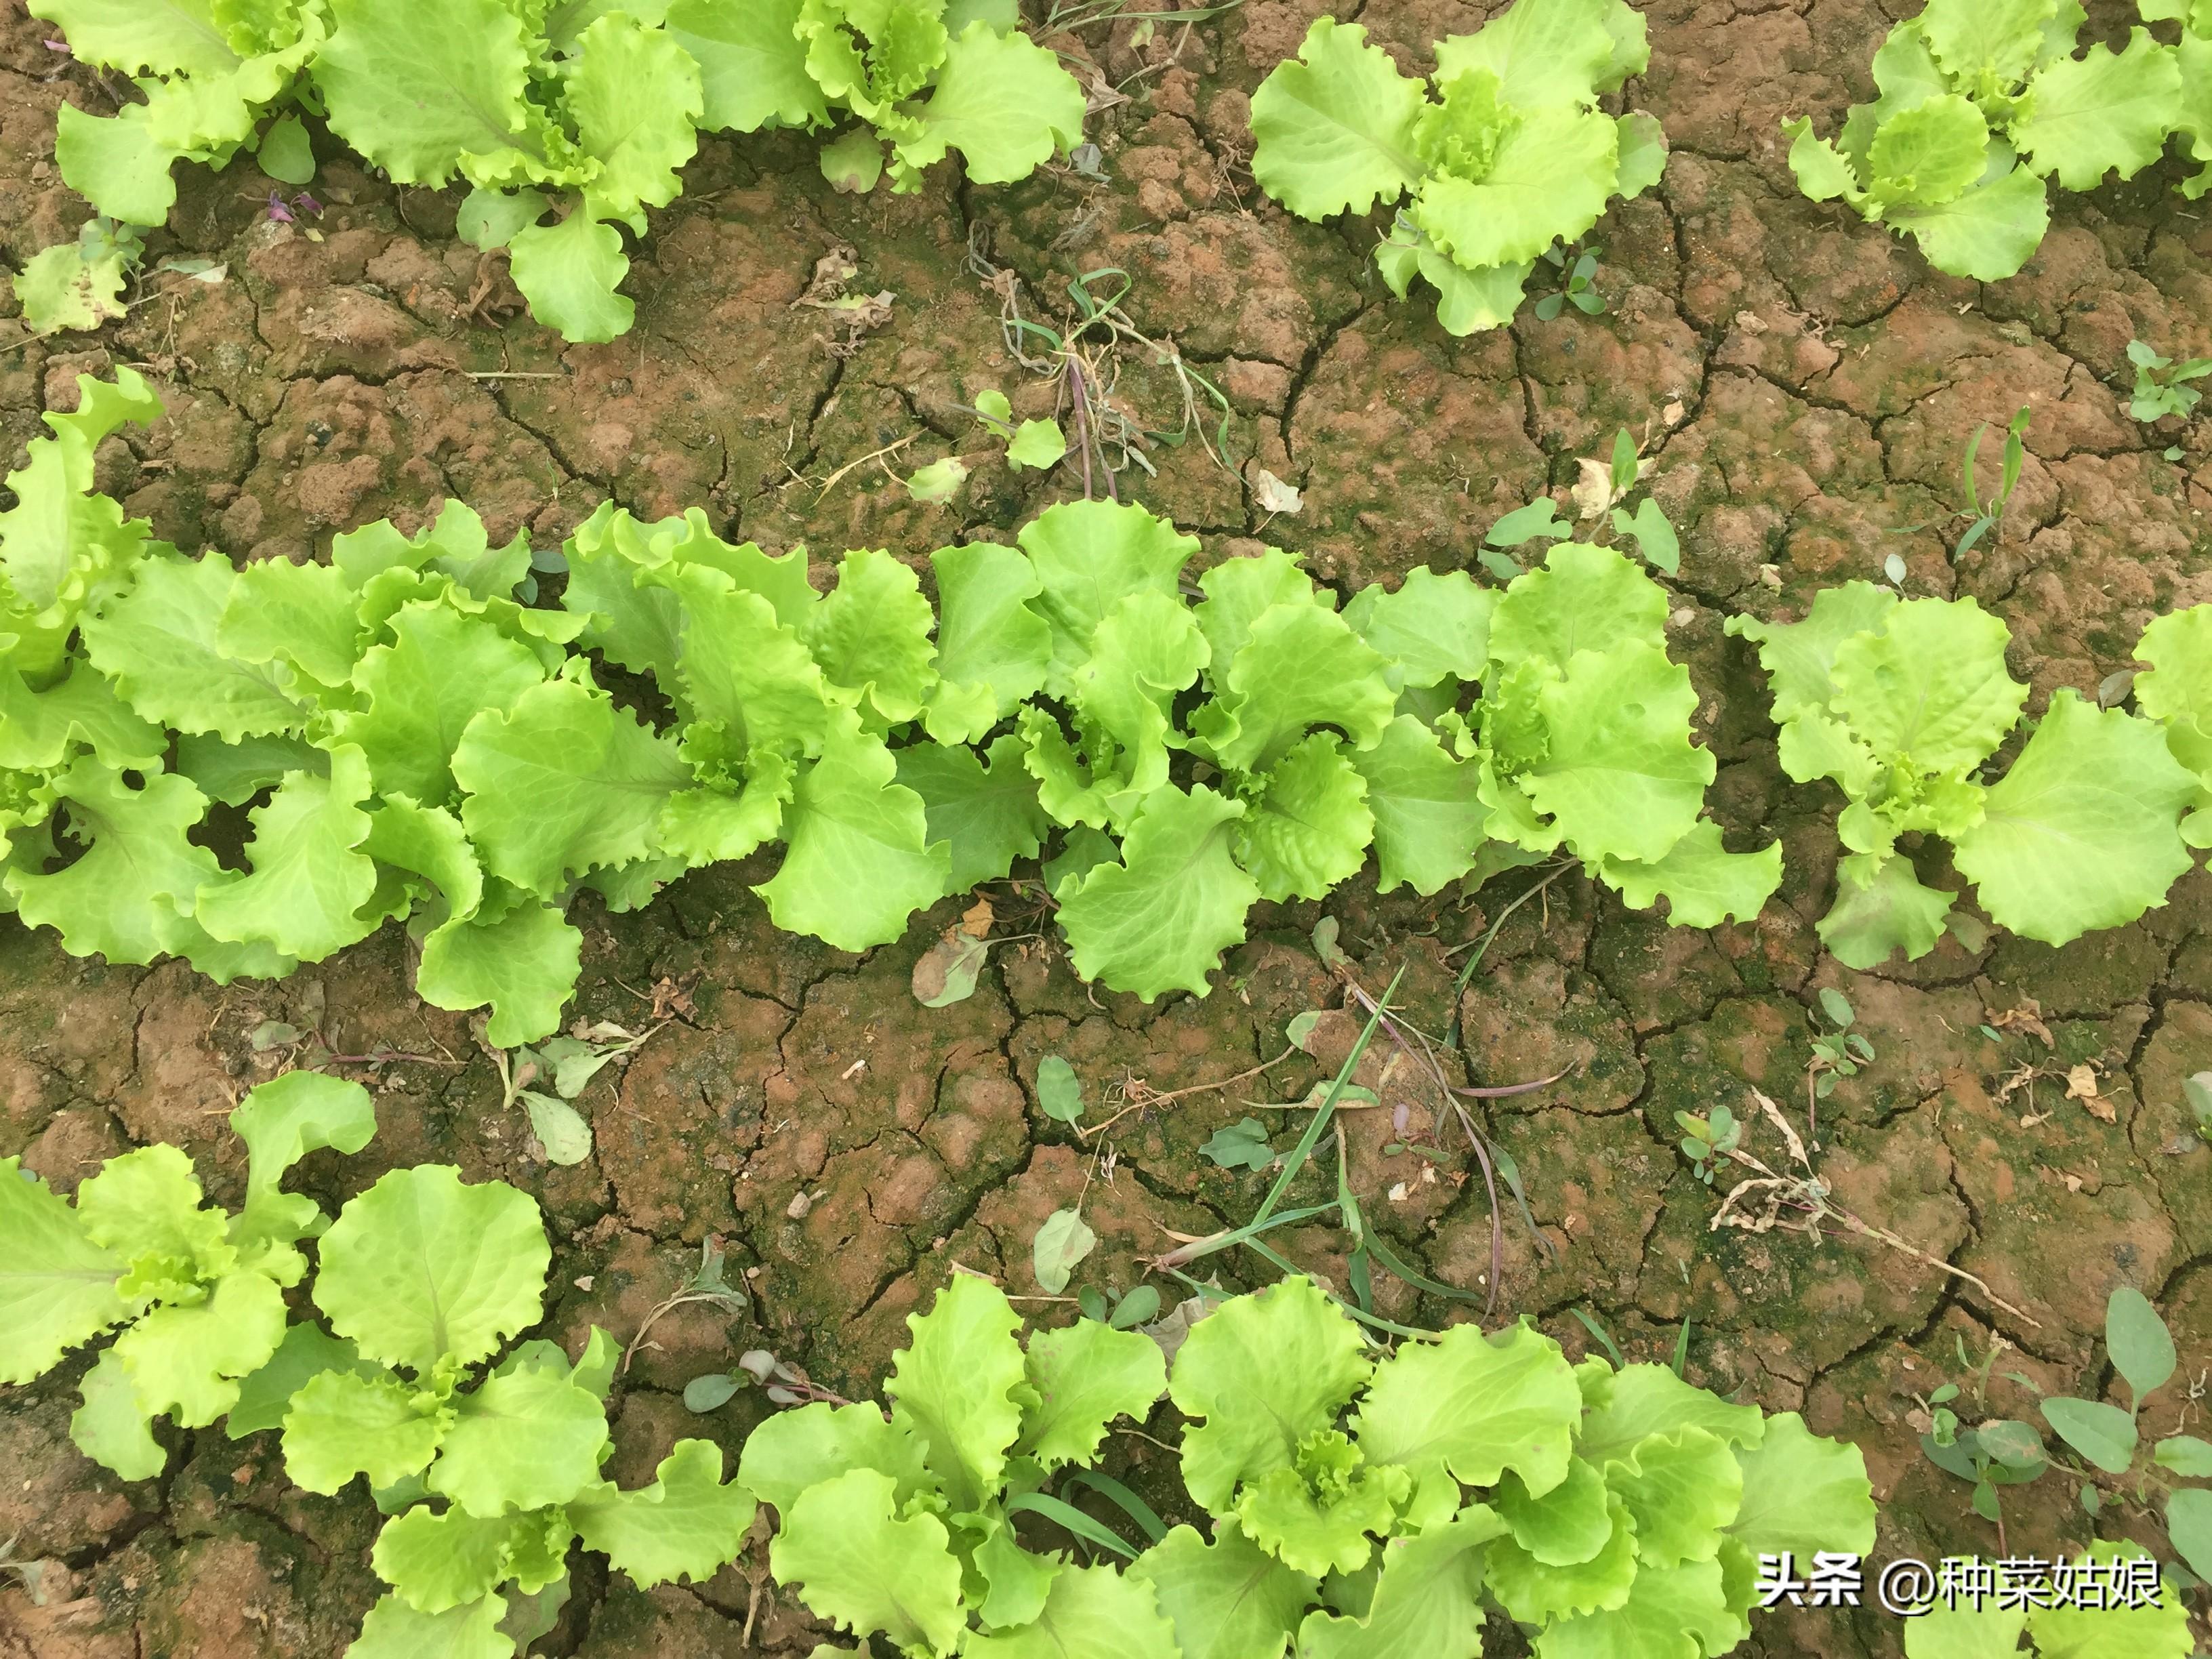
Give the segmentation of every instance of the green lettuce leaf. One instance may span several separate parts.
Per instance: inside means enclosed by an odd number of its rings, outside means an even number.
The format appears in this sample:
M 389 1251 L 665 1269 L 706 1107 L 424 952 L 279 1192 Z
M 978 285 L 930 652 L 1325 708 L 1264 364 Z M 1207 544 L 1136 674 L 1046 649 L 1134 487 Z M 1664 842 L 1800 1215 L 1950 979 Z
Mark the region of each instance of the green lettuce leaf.
M 608 1440 L 605 1409 L 598 1396 L 561 1375 L 523 1370 L 492 1376 L 456 1404 L 426 1485 L 473 1517 L 489 1518 L 568 1503 L 597 1483 L 601 1451 Z
M 511 276 L 530 305 L 532 315 L 573 343 L 596 343 L 611 340 L 629 331 L 635 320 L 635 302 L 617 291 L 629 268 L 619 230 L 598 218 L 589 200 L 553 225 L 530 225 L 515 232 L 509 241 Z
M 1177 1644 L 1173 1624 L 1161 1613 L 1149 1583 L 1105 1565 L 1079 1566 L 1070 1565 L 1055 1574 L 1036 1622 L 1015 1629 L 970 1636 L 962 1644 L 961 1654 L 984 1659 L 1188 1659 Z
M 1234 862 L 1234 824 L 1248 809 L 1200 785 L 1188 793 L 1167 785 L 1148 799 L 1131 823 L 1120 863 L 1102 863 L 1059 890 L 1059 918 L 1079 974 L 1150 1001 L 1167 991 L 1183 988 L 1202 995 L 1222 951 L 1243 939 L 1245 914 L 1260 895 L 1259 886 Z
M 2062 57 L 2039 69 L 2027 84 L 2025 117 L 2014 124 L 2011 136 L 2032 172 L 2054 176 L 2069 191 L 2094 190 L 2110 170 L 2129 179 L 2159 159 L 2181 112 L 2182 72 L 2178 57 L 2139 27 L 2130 30 L 2128 46 L 2118 55 L 2102 43 L 2093 44 L 2084 58 Z
M 908 1316 L 910 1344 L 897 1355 L 884 1390 L 911 1422 L 924 1447 L 925 1462 L 957 1511 L 975 1510 L 1000 1485 L 1007 1455 L 1022 1429 L 1023 1407 L 1016 1395 L 1024 1377 L 1024 1360 L 1013 1335 L 1020 1322 L 1002 1291 L 988 1279 L 957 1274 L 939 1292 L 928 1313 Z
M 704 107 L 698 125 L 710 130 L 749 132 L 773 126 L 814 127 L 829 120 L 830 109 L 822 90 L 806 71 L 806 49 L 794 31 L 805 0 L 755 0 L 751 4 L 731 5 L 725 0 L 670 0 L 665 16 L 668 35 L 696 62 L 702 82 Z
M 1247 815 L 1236 824 L 1237 861 L 1255 880 L 1263 898 L 1279 902 L 1294 897 L 1319 899 L 1359 872 L 1376 823 L 1367 805 L 1367 782 L 1340 738 L 1322 731 L 1312 734 L 1290 750 L 1262 780 Z
M 770 1417 L 748 1436 L 741 1456 L 738 1481 L 748 1491 L 787 1516 L 801 1492 L 856 1468 L 872 1469 L 892 1479 L 894 1505 L 903 1510 L 915 1493 L 933 1485 L 911 1416 L 898 1412 L 887 1420 L 881 1411 L 866 1403 L 836 1407 L 818 1401 Z
M 1170 1383 L 1170 1398 L 1185 1416 L 1199 1420 L 1184 1431 L 1181 1455 L 1185 1486 L 1194 1501 L 1218 1516 L 1230 1513 L 1237 1486 L 1277 1469 L 1294 1469 L 1299 1441 L 1306 1435 L 1332 1426 L 1337 1413 L 1368 1379 L 1371 1370 L 1357 1328 L 1310 1280 L 1292 1277 L 1247 1297 L 1232 1298 L 1192 1328 L 1176 1357 Z
M 960 151 L 968 179 L 977 184 L 1005 183 L 1024 178 L 1043 163 L 1080 143 L 1086 102 L 1081 88 L 1053 53 L 1019 32 L 1002 34 L 979 20 L 946 40 L 935 87 L 917 110 L 915 135 L 896 137 L 898 188 L 919 187 L 913 172 L 942 161 L 950 149 Z
M 965 1630 L 960 1563 L 949 1549 L 949 1536 L 941 1521 L 926 1510 L 900 1519 L 894 1504 L 896 1485 L 890 1476 L 866 1468 L 856 1468 L 805 1490 L 791 1505 L 770 1547 L 771 1567 L 779 1583 L 795 1588 L 806 1606 L 837 1627 L 863 1637 L 881 1632 L 905 1652 L 950 1656 Z
M 58 1364 L 64 1354 L 129 1316 L 131 1310 L 115 1288 L 129 1263 L 87 1236 L 77 1212 L 40 1179 L 25 1177 L 18 1158 L 0 1158 L 0 1383 L 20 1384 L 30 1382 Z
M 425 1164 L 385 1174 L 368 1192 L 349 1202 L 322 1240 L 313 1297 L 337 1334 L 354 1341 L 362 1356 L 423 1376 L 442 1360 L 468 1365 L 488 1358 L 507 1338 L 538 1319 L 550 1255 L 538 1206 L 528 1195 L 502 1184 L 467 1185 L 451 1167 Z
M 487 620 L 442 604 L 418 602 L 402 605 L 386 623 L 392 641 L 373 646 L 349 665 L 350 681 L 364 699 L 361 709 L 338 714 L 334 730 L 343 741 L 357 745 L 366 757 L 375 791 L 434 806 L 457 795 L 451 760 L 470 721 L 484 710 L 507 711 L 545 677 L 535 654 Z
M 698 65 L 678 40 L 618 10 L 599 15 L 580 35 L 563 95 L 582 150 L 600 165 L 586 186 L 586 211 L 595 217 L 621 219 L 640 235 L 645 233 L 644 206 L 667 206 L 682 191 L 678 172 L 696 152 L 696 125 L 702 114 L 702 77 Z
M 1566 1479 L 1574 1425 L 1580 1422 L 1583 1405 L 1572 1371 L 1556 1342 L 1524 1322 L 1490 1338 L 1471 1325 L 1454 1327 L 1435 1344 L 1407 1345 L 1376 1369 L 1373 1382 L 1352 1425 L 1370 1461 L 1421 1468 L 1441 1460 L 1465 1486 L 1494 1486 L 1503 1470 L 1515 1471 L 1529 1493 L 1539 1498 Z
M 1392 204 L 1419 185 L 1427 169 L 1415 150 L 1415 126 L 1426 103 L 1419 82 L 1405 79 L 1382 48 L 1367 44 L 1364 27 L 1322 17 L 1311 25 L 1296 61 L 1286 60 L 1272 70 L 1251 98 L 1254 176 L 1269 196 L 1301 217 L 1319 221 L 1343 212 L 1366 213 L 1376 203 Z
M 1171 1622 L 1182 1659 L 1279 1659 L 1296 1635 L 1301 1617 L 1316 1595 L 1318 1583 L 1256 1547 L 1231 1520 L 1218 1522 L 1210 1543 L 1189 1525 L 1176 1525 L 1129 1565 L 1127 1575 L 1151 1585 L 1160 1610 Z
M 1382 1567 L 1364 1615 L 1357 1618 L 1321 1609 L 1308 1613 L 1297 1630 L 1297 1653 L 1306 1659 L 1393 1659 L 1416 1653 L 1435 1659 L 1475 1659 L 1481 1650 L 1482 1547 L 1504 1530 L 1494 1511 L 1479 1504 L 1468 1507 L 1444 1525 L 1425 1528 L 1418 1536 L 1393 1539 L 1383 1549 Z
M 147 1480 L 159 1475 L 167 1466 L 167 1452 L 151 1434 L 151 1417 L 138 1403 L 136 1388 L 118 1353 L 112 1347 L 102 1354 L 80 1385 L 81 1404 L 70 1417 L 70 1440 L 88 1456 L 126 1480 Z
M 1426 726 L 1413 714 L 1395 716 L 1374 747 L 1348 756 L 1365 784 L 1365 804 L 1372 817 L 1381 892 L 1407 884 L 1425 896 L 1471 870 L 1484 839 L 1490 813 L 1479 794 L 1480 772 L 1476 764 L 1455 759 Z
M 825 746 L 821 758 L 801 774 L 786 820 L 787 853 L 775 877 L 754 889 L 767 902 L 776 926 L 787 932 L 811 933 L 842 950 L 860 951 L 899 938 L 913 913 L 949 891 L 951 854 L 946 842 L 930 842 L 923 797 L 896 782 L 896 762 L 880 741 L 848 732 Z M 852 880 L 856 869 L 869 872 L 865 884 Z
M 1159 1346 L 1141 1333 L 1117 1330 L 1097 1320 L 1083 1319 L 1068 1327 L 1035 1334 L 1028 1346 L 1024 1377 L 1036 1401 L 1024 1409 L 1016 1453 L 1035 1460 L 1047 1472 L 1064 1463 L 1090 1464 L 1111 1421 L 1124 1413 L 1142 1423 L 1165 1389 L 1165 1367 Z
M 739 1485 L 721 1481 L 721 1450 L 708 1440 L 680 1439 L 659 1465 L 652 1485 L 627 1492 L 606 1484 L 568 1504 L 568 1510 L 586 1547 L 600 1552 L 643 1589 L 683 1578 L 702 1583 L 740 1553 L 755 1512 L 755 1500 Z

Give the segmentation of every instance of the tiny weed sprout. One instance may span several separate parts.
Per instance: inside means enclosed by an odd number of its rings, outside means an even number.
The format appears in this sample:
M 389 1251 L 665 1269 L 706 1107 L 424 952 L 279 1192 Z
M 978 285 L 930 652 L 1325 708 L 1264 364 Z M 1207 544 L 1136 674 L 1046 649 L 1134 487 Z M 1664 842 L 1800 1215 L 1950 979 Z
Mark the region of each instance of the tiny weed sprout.
M 1816 1028 L 1812 1040 L 1813 1057 L 1808 1067 L 1815 1097 L 1824 1100 L 1832 1093 L 1838 1079 L 1854 1077 L 1863 1065 L 1872 1063 L 1876 1054 L 1869 1039 L 1852 1029 L 1856 1016 L 1849 1000 L 1834 988 L 1822 988 L 1818 999 L 1822 1016 L 1832 1029 L 1824 1032 Z
M 1741 1145 L 1744 1127 L 1727 1105 L 1717 1105 L 1704 1115 L 1677 1110 L 1675 1121 L 1684 1133 L 1679 1144 L 1698 1178 L 1709 1187 L 1714 1183 L 1718 1164 Z
M 1473 33 L 1437 40 L 1431 80 L 1407 80 L 1362 25 L 1324 16 L 1312 23 L 1296 59 L 1277 65 L 1251 98 L 1252 172 L 1263 191 L 1296 216 L 1314 221 L 1392 208 L 1391 225 L 1373 253 L 1384 283 L 1402 299 L 1417 276 L 1436 292 L 1437 321 L 1455 336 L 1499 327 L 1512 319 L 1536 260 L 1588 234 L 1614 198 L 1632 199 L 1659 181 L 1668 155 L 1659 121 L 1640 112 L 1613 115 L 1599 106 L 1650 63 L 1644 18 L 1624 0 L 1564 6 L 1556 0 L 1518 0 Z M 1603 307 L 1587 289 L 1589 270 L 1579 259 L 1547 314 L 1569 298 L 1591 315 Z
M 1817 137 L 1810 117 L 1784 123 L 1791 166 L 1802 190 L 1814 201 L 1841 200 L 1867 220 L 1913 236 L 1929 263 L 1948 274 L 1991 282 L 2014 275 L 2034 254 L 2049 224 L 2048 180 L 2075 192 L 2094 190 L 2109 174 L 2129 179 L 2161 158 L 2170 137 L 2185 137 L 2197 160 L 2212 161 L 2212 17 L 2197 0 L 2136 0 L 2142 22 L 2181 21 L 2179 43 L 2166 44 L 2136 26 L 2118 52 L 2100 41 L 2081 50 L 2076 37 L 2088 16 L 2073 0 L 2030 0 L 1994 6 L 1987 0 L 1931 0 L 1918 15 L 1895 24 L 1872 60 L 1877 100 L 1851 107 L 1835 139 Z M 2212 184 L 2210 168 L 2180 186 L 2193 199 Z
M 1607 305 L 1590 283 L 1603 250 L 1594 246 L 1585 250 L 1569 265 L 1565 252 L 1557 247 L 1547 250 L 1541 257 L 1560 274 L 1560 285 L 1555 290 L 1539 298 L 1534 308 L 1537 318 L 1547 322 L 1557 319 L 1570 302 L 1583 315 L 1602 315 Z
M 2159 353 L 2141 340 L 2130 340 L 2126 355 L 2136 371 L 2134 386 L 2128 407 L 2130 418 L 2148 423 L 2169 416 L 2188 417 L 2200 403 L 2203 393 L 2187 383 L 2212 374 L 2212 358 L 2197 358 L 2179 362 Z

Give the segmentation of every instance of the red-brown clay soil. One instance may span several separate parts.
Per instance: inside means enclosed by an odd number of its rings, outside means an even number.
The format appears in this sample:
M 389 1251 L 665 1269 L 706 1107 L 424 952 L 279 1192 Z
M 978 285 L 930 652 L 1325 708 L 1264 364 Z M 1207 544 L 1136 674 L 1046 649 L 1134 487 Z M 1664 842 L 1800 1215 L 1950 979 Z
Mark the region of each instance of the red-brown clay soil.
M 1404 966 L 1407 1018 L 1464 1025 L 1466 1081 L 1502 1083 L 1571 1068 L 1559 1085 L 1477 1113 L 1516 1162 L 1541 1242 L 1507 1200 L 1502 1314 L 1526 1314 L 1579 1353 L 1599 1320 L 1632 1358 L 1671 1355 L 1687 1321 L 1689 1373 L 1866 1449 L 1885 1520 L 1881 1553 L 1994 1553 L 1965 1487 L 1925 1462 L 1923 1395 L 2005 1343 L 1986 1386 L 1989 1415 L 2033 1416 L 2035 1388 L 2098 1396 L 2116 1386 L 2100 1345 L 2102 1310 L 2120 1285 L 2141 1287 L 2172 1323 L 2191 1376 L 2212 1364 L 2212 1152 L 2189 1132 L 2184 1077 L 2212 1065 L 2212 876 L 2188 878 L 2166 908 L 2061 951 L 2003 938 L 1854 975 L 1822 955 L 1812 926 L 1831 884 L 1835 800 L 1778 767 L 1756 664 L 1722 623 L 1729 614 L 1797 615 L 1814 590 L 1903 554 L 1913 592 L 1973 594 L 2008 621 L 2035 701 L 2121 669 L 2148 617 L 2212 598 L 2212 422 L 2145 429 L 2126 419 L 2124 346 L 2212 352 L 2212 219 L 2184 210 L 2167 169 L 2085 198 L 2062 195 L 2048 239 L 2021 276 L 1990 288 L 1931 274 L 1909 246 L 1794 190 L 1778 125 L 1813 112 L 1826 131 L 1868 89 L 1866 62 L 1893 9 L 1872 0 L 1654 0 L 1651 71 L 1630 89 L 1674 147 L 1663 184 L 1600 227 L 1601 315 L 1454 340 L 1376 281 L 1367 228 L 1290 220 L 1254 189 L 1247 99 L 1322 0 L 1269 0 L 1131 46 L 1128 27 L 1084 42 L 1106 80 L 1128 88 L 1094 123 L 1109 184 L 1060 171 L 1007 188 L 966 187 L 939 172 L 919 196 L 839 197 L 793 137 L 708 142 L 635 258 L 638 327 L 611 345 L 573 347 L 518 316 L 495 264 L 451 235 L 458 193 L 396 190 L 340 161 L 318 180 L 326 212 L 272 222 L 264 179 L 196 172 L 154 253 L 228 262 L 213 286 L 161 277 L 130 321 L 93 336 L 0 352 L 0 450 L 12 456 L 82 371 L 149 366 L 170 404 L 151 433 L 110 443 L 100 478 L 161 536 L 240 558 L 305 556 L 359 520 L 419 522 L 442 496 L 553 544 L 601 499 L 647 514 L 702 503 L 730 536 L 917 559 L 952 541 L 1006 538 L 1030 514 L 1080 489 L 1072 468 L 1036 477 L 979 468 L 960 506 L 915 504 L 869 452 L 905 440 L 902 468 L 975 445 L 961 404 L 998 386 L 1043 413 L 1052 396 L 1011 359 L 970 248 L 1017 276 L 1024 315 L 1064 307 L 1070 275 L 1127 271 L 1127 312 L 1233 405 L 1231 456 L 1306 492 L 1297 518 L 1267 518 L 1195 441 L 1121 487 L 1202 536 L 1209 562 L 1267 544 L 1352 585 L 1421 565 L 1463 568 L 1499 512 L 1572 476 L 1620 426 L 1656 434 L 1654 490 L 1682 528 L 1671 629 L 1704 694 L 1718 813 L 1784 840 L 1790 875 L 1756 925 L 1678 933 L 1595 891 L 1578 876 L 1509 920 L 1457 1008 L 1448 1006 L 1462 944 L 1517 890 L 1503 878 L 1464 902 L 1381 898 L 1356 883 L 1325 907 L 1370 992 Z M 221 1112 L 286 1056 L 252 1045 L 266 1021 L 317 1027 L 339 1051 L 432 1057 L 356 1073 L 376 1088 L 382 1129 L 362 1156 L 315 1159 L 307 1179 L 333 1205 L 386 1168 L 435 1158 L 541 1197 L 559 1244 L 546 1332 L 572 1345 L 593 1322 L 625 1338 L 719 1237 L 756 1316 L 735 1321 L 692 1308 L 661 1321 L 616 1396 L 618 1475 L 640 1478 L 680 1435 L 707 1433 L 733 1452 L 766 1407 L 755 1392 L 702 1419 L 678 1399 L 688 1380 L 763 1346 L 848 1394 L 873 1389 L 902 1334 L 957 1262 L 1033 1293 L 1029 1242 L 1039 1222 L 1084 1193 L 1100 1242 L 1078 1285 L 1133 1284 L 1170 1234 L 1243 1218 L 1261 1177 L 1196 1156 L 1249 1101 L 1299 1099 L 1322 1072 L 1296 1054 L 1261 1079 L 1124 1117 L 1096 1144 L 1039 1109 L 1042 1057 L 1074 1065 L 1093 1114 L 1139 1081 L 1166 1092 L 1234 1075 L 1280 1053 L 1287 1021 L 1346 1000 L 1308 939 L 1324 906 L 1263 909 L 1208 998 L 1152 1006 L 1085 988 L 1052 945 L 1007 946 L 965 1003 L 918 1006 L 912 964 L 959 906 L 919 919 L 908 938 L 861 957 L 777 935 L 748 888 L 767 867 L 694 874 L 639 912 L 609 915 L 587 895 L 580 1014 L 640 1026 L 662 981 L 690 988 L 691 1006 L 582 1100 L 598 1152 L 579 1168 L 550 1169 L 459 1018 L 419 1006 L 393 929 L 292 981 L 221 990 L 173 963 L 147 970 L 79 961 L 0 918 L 0 1149 L 68 1190 L 104 1155 L 160 1138 L 191 1152 L 219 1197 L 242 1182 Z M 301 1493 L 283 1475 L 273 1437 L 175 1434 L 173 1474 L 124 1486 L 66 1439 L 81 1363 L 0 1398 L 0 1536 L 55 1571 L 50 1606 L 0 1594 L 0 1656 L 289 1659 L 338 1655 L 374 1592 L 367 1498 Z M 1847 992 L 1879 1057 L 1820 1114 L 1820 1168 L 1838 1201 L 1959 1273 L 1851 1236 L 1710 1230 L 1717 1200 L 1676 1151 L 1674 1115 L 1765 1091 L 1802 1124 L 1814 1012 L 1822 987 Z M 1492 1267 L 1486 1188 L 1459 1137 L 1411 1152 L 1376 1112 L 1349 1128 L 1354 1180 L 1371 1223 L 1431 1274 L 1483 1291 Z M 44 46 L 19 0 L 0 3 L 0 243 L 17 266 L 86 211 L 49 160 L 64 100 L 100 108 L 104 94 Z M 753 1592 L 742 1563 L 699 1588 L 645 1594 L 580 1566 L 575 1598 L 549 1650 L 592 1659 L 738 1654 Z M 2008 522 L 1954 568 L 1938 521 L 1966 434 L 2033 404 L 2030 457 Z M 818 260 L 858 249 L 857 289 L 896 296 L 882 326 L 841 354 L 796 301 Z M 1407 68 L 1497 8 L 1443 0 L 1372 0 L 1364 20 Z M 1764 1623 L 1753 1647 L 1770 1654 L 1890 1654 L 1896 1630 L 1871 1613 Z M 2009 1489 L 2007 1541 L 2048 1554 L 2083 1522 L 2069 1486 Z M 1143 422 L 1173 427 L 1181 392 L 1141 349 L 1126 354 L 1121 395 Z M 1418 1133 L 1435 1107 L 1410 1070 L 1366 1063 Z M 1426 1324 L 1464 1316 L 1458 1304 L 1376 1285 L 1390 1316 Z M 805 1620 L 764 1597 L 756 1644 L 805 1653 Z M 1340 1237 L 1314 1233 L 1284 1248 L 1342 1283 Z M 2175 1387 L 2150 1418 L 2160 1433 L 2198 1415 Z M 1341 1054 L 1348 1016 L 1323 1022 L 1313 1046 Z M 2094 1069 L 2094 1103 L 2068 1097 L 2065 1073 Z

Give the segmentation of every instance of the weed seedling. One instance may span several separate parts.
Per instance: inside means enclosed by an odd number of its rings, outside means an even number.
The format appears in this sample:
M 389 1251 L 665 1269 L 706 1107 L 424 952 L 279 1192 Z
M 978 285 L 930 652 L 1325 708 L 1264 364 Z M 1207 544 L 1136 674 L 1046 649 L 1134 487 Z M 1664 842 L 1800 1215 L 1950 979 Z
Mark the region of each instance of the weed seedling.
M 2148 423 L 2169 416 L 2188 417 L 2201 401 L 2203 394 L 2185 383 L 2212 374 L 2212 356 L 2177 362 L 2140 340 L 2131 340 L 2127 348 L 2127 355 L 2136 373 L 2128 410 L 2132 419 Z
M 1816 1024 L 1812 1045 L 1814 1055 L 1808 1066 L 1808 1085 L 1814 1101 L 1829 1098 L 1839 1079 L 1855 1076 L 1862 1066 L 1873 1062 L 1876 1053 L 1868 1038 L 1853 1029 L 1856 1013 L 1847 998 L 1832 988 L 1823 988 L 1819 994 L 1820 1013 L 1833 1029 L 1823 1033 Z
M 1595 291 L 1591 282 L 1603 249 L 1593 246 L 1582 252 L 1570 265 L 1564 250 L 1556 247 L 1545 251 L 1541 257 L 1562 275 L 1559 289 L 1538 299 L 1534 308 L 1539 319 L 1548 321 L 1558 319 L 1565 305 L 1571 304 L 1585 316 L 1601 315 L 1607 309 L 1606 301 Z
M 1972 521 L 1952 552 L 1954 563 L 1993 531 L 2001 535 L 2003 515 L 2018 483 L 2025 460 L 2024 436 L 2033 416 L 2030 407 L 2023 404 L 2008 424 L 1998 490 L 1985 501 L 1979 495 L 1976 478 L 1976 459 L 1980 442 L 1989 428 L 1987 422 L 1979 424 L 1963 451 L 1961 465 L 1963 505 L 1957 515 Z
M 1710 1187 L 1714 1183 L 1717 1164 L 1741 1144 L 1743 1126 L 1726 1105 L 1717 1105 L 1705 1115 L 1677 1111 L 1676 1121 L 1685 1133 L 1680 1145 L 1698 1179 Z

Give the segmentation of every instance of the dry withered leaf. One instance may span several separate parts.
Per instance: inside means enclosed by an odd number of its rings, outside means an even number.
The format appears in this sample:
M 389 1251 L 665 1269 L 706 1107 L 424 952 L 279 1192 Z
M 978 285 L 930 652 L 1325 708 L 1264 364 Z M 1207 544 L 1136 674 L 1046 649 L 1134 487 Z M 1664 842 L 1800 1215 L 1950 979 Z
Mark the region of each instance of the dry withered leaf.
M 2017 1006 L 1994 1016 L 1989 1023 L 1999 1031 L 2022 1033 L 2038 1037 L 2047 1048 L 2055 1046 L 2051 1033 L 2041 1018 L 2039 1004 L 2031 998 Z
M 2081 1101 L 2093 1116 L 2107 1124 L 2117 1122 L 2117 1110 L 2112 1103 L 2100 1095 L 2097 1072 L 2092 1065 L 2081 1064 L 2071 1067 L 2067 1073 L 2067 1098 Z

